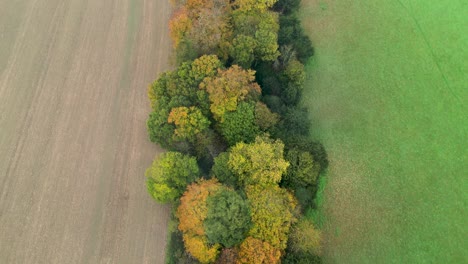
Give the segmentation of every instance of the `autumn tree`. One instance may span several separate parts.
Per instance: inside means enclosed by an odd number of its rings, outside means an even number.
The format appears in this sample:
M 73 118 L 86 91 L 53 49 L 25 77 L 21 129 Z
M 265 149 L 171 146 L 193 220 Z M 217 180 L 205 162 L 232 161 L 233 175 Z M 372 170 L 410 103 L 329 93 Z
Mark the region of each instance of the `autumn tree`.
M 238 9 L 242 11 L 246 12 L 254 10 L 258 11 L 262 11 L 262 12 L 273 6 L 278 0 L 233 0 L 235 1 L 231 1 L 233 6 Z
M 205 232 L 204 223 L 208 213 L 208 208 L 207 201 L 208 197 L 217 193 L 223 186 L 215 179 L 210 180 L 201 180 L 200 182 L 189 185 L 186 191 L 180 199 L 180 204 L 177 210 L 177 216 L 179 220 L 179 224 L 178 229 L 182 232 L 185 246 L 187 251 L 194 257 L 203 263 L 210 263 L 215 261 L 220 245 L 218 244 L 210 244 Z
M 178 152 L 167 152 L 156 158 L 151 166 L 146 170 L 147 184 L 148 191 L 155 200 L 161 203 L 173 202 L 182 195 L 187 185 L 199 178 L 200 174 L 198 166 L 195 158 Z
M 315 255 L 321 255 L 321 231 L 316 228 L 311 221 L 305 219 L 301 219 L 293 228 L 290 234 L 290 239 L 289 243 L 292 251 Z
M 169 24 L 170 34 L 173 41 L 174 47 L 177 47 L 182 40 L 192 27 L 192 22 L 189 16 L 188 11 L 186 8 L 180 8 L 180 9 L 173 13 L 172 17 L 169 22 Z
M 216 264 L 223 264 L 236 263 L 238 256 L 238 248 L 236 247 L 232 248 L 224 248 L 221 252 L 217 260 L 216 259 Z
M 198 108 L 194 107 L 177 107 L 172 109 L 168 117 L 168 123 L 174 123 L 176 127 L 173 135 L 176 140 L 181 139 L 185 139 L 191 141 L 195 141 L 196 135 L 202 132 L 208 128 L 210 124 L 210 122 L 202 113 Z
M 229 189 L 224 189 L 207 198 L 208 212 L 204 224 L 205 230 L 208 240 L 212 244 L 221 244 L 225 247 L 232 247 L 240 243 L 245 237 L 250 228 L 250 208 L 246 200 L 234 191 Z
M 273 247 L 270 243 L 251 237 L 249 237 L 244 240 L 240 246 L 237 262 L 235 263 L 242 264 L 271 264 L 280 263 L 281 253 L 280 249 Z
M 264 188 L 256 185 L 246 187 L 246 193 L 251 205 L 251 213 L 253 226 L 249 232 L 249 235 L 253 237 L 267 242 L 277 249 L 285 249 L 287 245 L 288 237 L 291 225 L 295 220 L 295 210 L 297 202 L 293 195 L 286 190 L 278 187 L 279 186 L 272 186 Z
M 271 139 L 267 136 L 258 136 L 254 143 L 248 144 L 241 142 L 234 146 L 231 151 L 228 164 L 231 170 L 238 175 L 240 181 L 245 185 L 258 184 L 264 186 L 273 185 L 279 182 L 282 176 L 286 171 L 289 165 L 287 161 L 283 159 L 284 144 L 279 140 L 275 140 Z
M 162 74 L 149 88 L 148 93 L 153 111 L 150 116 L 147 122 L 147 126 L 151 141 L 159 144 L 165 148 L 180 150 L 180 147 L 174 147 L 181 141 L 187 140 L 193 142 L 198 134 L 209 126 L 209 119 L 211 115 L 209 98 L 207 92 L 198 88 L 199 84 L 204 78 L 213 77 L 218 73 L 218 69 L 222 68 L 222 64 L 218 58 L 214 55 L 205 55 L 191 62 L 185 62 L 173 71 L 169 71 Z
M 234 64 L 233 66 L 225 70 L 219 70 L 218 75 L 214 77 L 208 77 L 200 84 L 200 88 L 207 91 L 209 95 L 209 99 L 211 103 L 210 107 L 211 111 L 216 119 L 222 122 L 224 114 L 229 111 L 235 111 L 239 102 L 250 99 L 254 99 L 258 98 L 261 92 L 260 86 L 254 82 L 255 78 L 255 72 L 251 70 L 245 70 Z
M 189 235 L 184 234 L 183 237 L 184 244 L 187 252 L 195 258 L 201 263 L 213 263 L 216 259 L 219 253 L 220 248 L 220 244 L 210 245 L 205 236 Z
M 198 11 L 196 18 L 193 19 L 193 25 L 190 30 L 188 34 L 189 39 L 193 42 L 193 47 L 199 55 L 206 54 L 218 54 L 222 40 L 223 42 L 228 30 L 228 20 L 225 13 L 224 8 L 205 8 Z
M 223 68 L 223 64 L 222 63 L 216 55 L 203 55 L 197 59 L 192 62 L 190 76 L 196 81 L 194 82 L 200 83 L 204 78 L 209 77 L 213 77 L 218 73 L 218 69 L 222 69 Z

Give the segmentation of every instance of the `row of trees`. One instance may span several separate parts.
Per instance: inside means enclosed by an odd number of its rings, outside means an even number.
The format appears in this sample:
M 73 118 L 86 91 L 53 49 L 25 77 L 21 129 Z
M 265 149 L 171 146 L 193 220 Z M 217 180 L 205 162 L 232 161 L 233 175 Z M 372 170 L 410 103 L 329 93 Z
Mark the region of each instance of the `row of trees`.
M 309 139 L 309 125 L 307 110 L 298 106 L 305 79 L 304 62 L 313 54 L 311 42 L 303 32 L 296 14 L 300 1 L 291 0 L 174 0 L 176 10 L 170 22 L 170 29 L 177 57 L 177 66 L 174 70 L 163 73 L 148 89 L 152 110 L 147 123 L 150 140 L 169 150 L 157 158 L 146 172 L 148 193 L 159 203 L 172 203 L 176 229 L 172 230 L 167 262 L 180 263 L 279 263 L 320 262 L 320 232 L 302 214 L 305 208 L 312 206 L 318 177 L 328 164 L 325 151 L 320 144 Z

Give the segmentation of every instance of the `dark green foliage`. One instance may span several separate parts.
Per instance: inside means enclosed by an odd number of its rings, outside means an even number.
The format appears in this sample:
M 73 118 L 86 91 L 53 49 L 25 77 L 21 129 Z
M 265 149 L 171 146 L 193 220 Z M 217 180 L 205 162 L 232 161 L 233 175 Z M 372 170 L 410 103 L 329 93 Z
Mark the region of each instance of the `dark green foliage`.
M 282 100 L 278 96 L 272 95 L 266 95 L 268 96 L 264 96 L 262 101 L 274 112 L 279 113 L 283 113 L 285 110 L 285 106 Z
M 259 133 L 260 131 L 259 127 L 255 124 L 255 106 L 245 102 L 241 102 L 238 106 L 236 111 L 231 112 L 227 112 L 224 117 L 224 122 L 219 125 L 220 131 L 223 136 L 227 142 L 230 146 L 234 145 L 238 142 L 252 142 Z
M 238 177 L 230 170 L 228 164 L 229 158 L 229 154 L 228 152 L 224 152 L 220 154 L 215 158 L 214 159 L 214 164 L 211 170 L 211 177 L 215 177 L 216 178 L 222 183 L 229 186 L 233 187 L 237 187 L 238 185 Z
M 280 123 L 280 138 L 284 139 L 295 136 L 308 136 L 310 129 L 310 122 L 308 118 L 308 112 L 307 108 L 292 107 L 288 107 L 284 113 L 282 120 Z
M 168 240 L 166 247 L 166 264 L 198 264 L 199 262 L 190 256 L 184 249 L 184 244 L 181 232 L 177 230 L 170 232 Z
M 175 126 L 167 122 L 167 118 L 169 114 L 168 110 L 163 109 L 157 112 L 151 112 L 147 121 L 147 127 L 149 135 L 151 141 L 160 144 L 162 148 L 170 149 L 173 145 L 173 141 L 172 136 L 174 132 Z
M 283 177 L 283 182 L 285 186 L 295 189 L 299 187 L 305 187 L 315 185 L 317 180 L 318 175 L 320 170 L 320 166 L 316 163 L 313 156 L 309 152 L 300 150 L 293 148 L 286 152 L 285 158 L 290 164 L 286 173 Z
M 280 12 L 286 15 L 299 9 L 301 1 L 302 0 L 279 0 L 273 7 L 274 10 L 278 12 Z
M 176 59 L 177 65 L 181 65 L 183 62 L 195 60 L 197 56 L 197 53 L 193 47 L 191 41 L 185 38 L 183 39 L 182 39 L 178 46 L 177 45 L 175 53 L 176 55 Z
M 207 199 L 208 213 L 204 223 L 205 232 L 209 242 L 212 244 L 219 243 L 226 247 L 232 247 L 240 243 L 245 237 L 251 226 L 250 211 L 248 203 L 238 194 L 234 190 L 224 189 Z
M 286 145 L 288 149 L 292 148 L 296 148 L 300 150 L 309 152 L 313 155 L 314 159 L 320 166 L 320 173 L 327 168 L 329 163 L 328 158 L 326 151 L 324 147 L 320 142 L 314 141 L 307 136 L 305 134 L 304 136 L 286 137 L 282 137 L 282 138 Z
M 306 209 L 311 208 L 317 190 L 317 186 L 310 186 L 306 187 L 299 187 L 295 188 L 295 196 L 297 199 L 301 207 L 301 212 L 305 212 Z
M 280 16 L 280 29 L 278 33 L 278 42 L 280 46 L 288 45 L 292 45 L 292 46 L 296 52 L 297 59 L 302 63 L 306 63 L 309 58 L 314 55 L 314 51 L 311 42 L 309 38 L 305 33 L 300 22 L 295 13 L 291 13 L 293 14 Z
M 281 96 L 284 102 L 291 105 L 296 105 L 299 101 L 301 97 L 304 83 L 305 79 L 305 74 L 304 65 L 295 59 L 290 59 L 287 63 L 283 72 L 281 78 L 283 89 L 281 93 Z
M 283 258 L 281 263 L 286 264 L 320 264 L 322 263 L 322 259 L 318 256 L 312 254 L 306 253 L 294 252 L 287 250 L 285 255 Z

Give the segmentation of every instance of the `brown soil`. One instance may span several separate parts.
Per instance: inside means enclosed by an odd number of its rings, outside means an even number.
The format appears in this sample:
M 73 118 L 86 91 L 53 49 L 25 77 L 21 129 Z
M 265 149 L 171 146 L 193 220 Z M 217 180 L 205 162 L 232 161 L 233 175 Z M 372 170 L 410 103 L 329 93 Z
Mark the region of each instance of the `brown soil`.
M 167 29 L 167 21 L 171 11 L 168 1 L 156 0 L 127 1 L 119 0 L 46 0 L 0 1 L 0 263 L 163 263 L 167 221 L 169 212 L 167 207 L 158 205 L 147 195 L 144 180 L 144 170 L 160 150 L 148 140 L 145 123 L 149 108 L 146 96 L 147 85 L 162 71 L 167 69 L 170 46 Z

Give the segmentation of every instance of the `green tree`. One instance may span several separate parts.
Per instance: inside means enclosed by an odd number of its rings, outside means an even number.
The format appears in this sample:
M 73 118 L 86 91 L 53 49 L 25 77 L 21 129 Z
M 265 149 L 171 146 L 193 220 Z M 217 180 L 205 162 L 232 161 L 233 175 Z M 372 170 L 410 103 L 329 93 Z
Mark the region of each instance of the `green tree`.
M 232 45 L 230 49 L 230 55 L 233 60 L 233 64 L 237 64 L 244 68 L 250 68 L 255 58 L 254 53 L 255 49 L 257 45 L 257 41 L 253 37 L 247 36 L 240 34 L 232 40 Z
M 205 232 L 209 242 L 213 244 L 219 243 L 228 248 L 232 247 L 240 243 L 245 237 L 250 228 L 250 209 L 248 203 L 238 194 L 234 190 L 224 189 L 207 198 L 208 213 L 204 223 Z
M 287 245 L 288 237 L 291 225 L 295 220 L 295 210 L 297 202 L 293 195 L 286 190 L 282 189 L 277 186 L 272 186 L 264 188 L 256 185 L 246 187 L 246 193 L 251 205 L 251 212 L 253 225 L 248 234 L 253 237 L 270 243 L 274 248 L 285 249 Z
M 254 143 L 248 144 L 241 142 L 234 146 L 231 151 L 228 164 L 231 170 L 238 175 L 241 182 L 245 185 L 258 184 L 264 186 L 277 184 L 281 179 L 282 175 L 287 171 L 289 164 L 283 157 L 284 145 L 280 140 L 273 140 L 266 136 L 258 136 Z
M 234 37 L 242 35 L 250 37 L 255 40 L 255 47 L 254 51 L 255 59 L 266 61 L 275 61 L 280 54 L 278 50 L 278 33 L 279 29 L 278 14 L 270 11 L 261 12 L 257 10 L 253 10 L 248 12 L 239 9 L 232 12 L 233 33 Z
M 286 184 L 286 186 L 294 188 L 302 187 L 306 187 L 311 185 L 315 185 L 320 170 L 320 166 L 314 161 L 314 157 L 307 151 L 303 151 L 293 148 L 286 152 L 285 158 L 290 164 L 286 173 L 283 178 L 283 180 Z
M 245 102 L 241 102 L 238 106 L 236 110 L 231 112 L 227 112 L 224 116 L 224 122 L 219 125 L 221 133 L 227 142 L 230 146 L 234 145 L 239 142 L 252 142 L 260 131 L 259 127 L 256 125 L 255 121 L 254 106 L 251 104 Z
M 147 184 L 148 190 L 151 196 L 158 202 L 162 203 L 173 202 L 181 196 L 187 185 L 199 178 L 200 172 L 195 158 L 178 152 L 167 152 L 156 158 L 151 166 L 146 170 Z
M 297 58 L 301 63 L 306 63 L 310 57 L 314 54 L 314 50 L 311 42 L 309 38 L 302 27 L 300 20 L 295 12 L 288 15 L 282 15 L 279 20 L 280 28 L 278 34 L 278 44 L 281 46 L 288 45 L 292 45 L 296 53 Z
M 265 12 L 262 16 L 256 32 L 255 33 L 255 38 L 257 41 L 256 52 L 257 56 L 262 60 L 267 61 L 275 61 L 280 54 L 278 50 L 279 47 L 278 42 L 278 33 L 279 29 L 278 18 L 278 14 L 274 12 Z
M 304 65 L 297 60 L 294 59 L 289 61 L 282 75 L 282 83 L 285 88 L 282 92 L 282 97 L 285 102 L 289 104 L 296 104 L 299 102 L 302 92 L 306 76 L 304 68 Z
M 214 164 L 211 170 L 211 177 L 215 177 L 216 178 L 222 183 L 229 186 L 233 187 L 237 187 L 238 185 L 238 179 L 236 175 L 231 171 L 228 164 L 229 158 L 229 152 L 224 152 L 219 154 L 215 159 L 214 157 Z
M 274 5 L 274 9 L 284 14 L 289 14 L 294 11 L 298 10 L 300 6 L 301 0 L 278 0 L 278 2 Z
M 268 107 L 263 103 L 259 102 L 257 102 L 255 106 L 255 123 L 264 131 L 265 131 L 277 124 L 279 120 L 279 115 L 275 113 L 272 113 Z
M 151 112 L 147 121 L 147 128 L 149 135 L 151 141 L 161 145 L 164 148 L 171 148 L 173 145 L 173 137 L 175 126 L 167 123 L 167 118 L 169 114 L 166 109 L 161 110 L 156 112 L 156 111 Z

